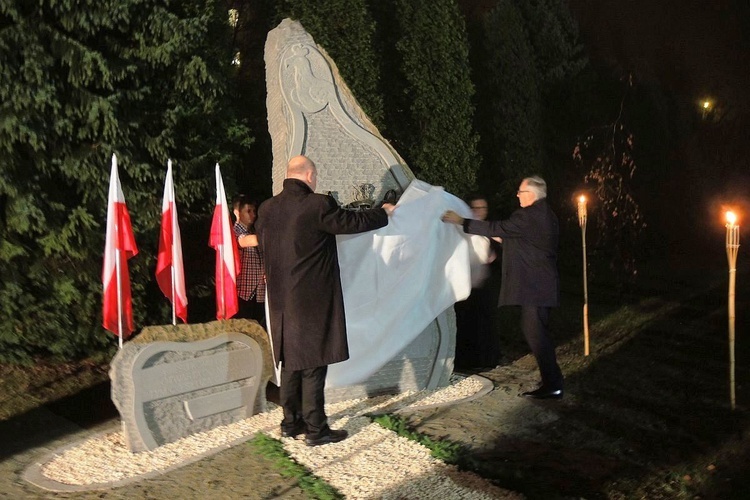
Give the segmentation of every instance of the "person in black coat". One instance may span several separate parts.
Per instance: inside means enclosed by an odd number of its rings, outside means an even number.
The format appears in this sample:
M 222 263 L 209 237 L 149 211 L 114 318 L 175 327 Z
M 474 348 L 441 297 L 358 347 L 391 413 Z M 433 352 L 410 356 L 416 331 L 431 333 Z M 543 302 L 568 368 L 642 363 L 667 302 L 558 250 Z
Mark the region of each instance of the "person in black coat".
M 501 238 L 503 251 L 502 268 L 502 281 L 498 305 L 521 305 L 521 327 L 527 342 L 536 359 L 542 379 L 540 388 L 522 394 L 527 397 L 542 399 L 560 399 L 563 395 L 563 376 L 556 359 L 555 348 L 549 330 L 550 309 L 559 305 L 559 277 L 557 267 L 557 255 L 559 236 L 559 222 L 546 200 L 546 183 L 541 177 L 535 176 L 523 179 L 517 192 L 521 208 L 515 211 L 508 219 L 499 221 L 483 221 L 463 218 L 451 210 L 442 215 L 442 221 L 462 225 L 465 233 Z
M 311 446 L 341 441 L 347 437 L 346 430 L 330 430 L 324 408 L 324 388 L 328 365 L 346 360 L 349 356 L 346 331 L 345 315 L 335 235 L 365 232 L 385 226 L 394 207 L 391 203 L 371 210 L 353 211 L 341 208 L 332 197 L 314 193 L 317 183 L 317 168 L 310 159 L 300 154 L 289 161 L 282 192 L 260 205 L 256 229 L 264 257 L 270 330 L 275 361 L 281 364 L 280 402 L 284 415 L 281 425 L 281 434 L 285 437 L 306 433 L 306 443 Z
M 470 296 L 454 305 L 456 317 L 456 341 L 454 362 L 457 370 L 472 371 L 492 370 L 498 363 L 500 356 L 499 336 L 493 321 L 493 310 L 497 303 L 500 279 L 497 272 L 493 273 L 496 264 L 499 272 L 499 264 L 496 260 L 501 250 L 500 244 L 496 241 L 482 236 L 472 236 L 471 243 L 478 261 L 472 264 L 472 287 Z M 478 220 L 487 220 L 488 204 L 487 197 L 479 193 L 472 193 L 466 200 L 472 210 L 472 218 Z

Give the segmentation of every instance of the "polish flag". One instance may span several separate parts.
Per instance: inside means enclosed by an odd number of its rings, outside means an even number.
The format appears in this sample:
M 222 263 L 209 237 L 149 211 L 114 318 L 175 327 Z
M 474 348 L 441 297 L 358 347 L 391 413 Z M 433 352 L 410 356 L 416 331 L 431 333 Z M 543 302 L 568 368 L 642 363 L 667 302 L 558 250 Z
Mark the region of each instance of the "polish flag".
M 167 298 L 172 301 L 172 322 L 176 325 L 176 316 L 187 324 L 187 301 L 184 273 L 181 239 L 177 216 L 172 173 L 172 161 L 168 160 L 162 208 L 161 228 L 157 258 L 156 279 L 161 290 Z
M 130 281 L 127 261 L 138 253 L 131 225 L 130 217 L 127 209 L 119 180 L 116 155 L 113 154 L 109 190 L 105 247 L 102 277 L 103 285 L 103 324 L 104 328 L 119 336 L 121 344 L 123 337 L 129 336 L 133 331 L 132 307 Z
M 236 240 L 233 231 L 219 164 L 217 163 L 215 169 L 217 197 L 212 221 L 209 244 L 216 250 L 216 262 L 215 279 L 216 283 L 217 319 L 229 319 L 238 312 L 238 301 L 236 281 L 240 271 L 240 262 Z

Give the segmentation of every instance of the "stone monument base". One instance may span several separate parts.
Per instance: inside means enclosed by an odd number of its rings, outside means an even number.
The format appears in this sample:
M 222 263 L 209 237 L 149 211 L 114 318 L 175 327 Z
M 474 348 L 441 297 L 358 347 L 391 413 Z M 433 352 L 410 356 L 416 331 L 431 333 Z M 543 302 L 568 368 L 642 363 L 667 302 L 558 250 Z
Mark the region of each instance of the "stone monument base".
M 271 363 L 270 346 L 265 332 L 256 322 L 247 320 L 231 320 L 205 324 L 149 327 L 117 353 L 111 364 L 112 398 L 122 418 L 123 433 L 129 449 L 134 452 L 148 450 L 193 434 L 239 421 L 266 409 L 266 386 L 271 377 Z

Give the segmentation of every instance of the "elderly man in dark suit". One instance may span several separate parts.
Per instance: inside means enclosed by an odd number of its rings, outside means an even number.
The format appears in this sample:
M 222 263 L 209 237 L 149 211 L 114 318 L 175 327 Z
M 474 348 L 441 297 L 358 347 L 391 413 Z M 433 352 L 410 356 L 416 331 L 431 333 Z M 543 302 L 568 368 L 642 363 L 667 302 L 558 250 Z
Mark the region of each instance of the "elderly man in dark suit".
M 349 356 L 346 331 L 345 315 L 335 235 L 365 232 L 385 226 L 395 206 L 386 203 L 380 208 L 354 212 L 340 208 L 332 197 L 314 193 L 317 183 L 316 165 L 306 156 L 296 156 L 289 161 L 282 192 L 260 206 L 256 229 L 264 256 L 270 317 L 269 321 L 275 358 L 281 365 L 280 401 L 284 415 L 281 425 L 281 436 L 294 437 L 305 432 L 307 445 L 314 446 L 341 441 L 347 437 L 347 431 L 329 429 L 324 407 L 324 389 L 328 365 L 346 360 Z
M 527 342 L 536 359 L 541 375 L 541 386 L 536 390 L 523 393 L 526 397 L 541 399 L 561 399 L 563 395 L 563 376 L 556 359 L 555 348 L 549 332 L 550 307 L 559 306 L 559 277 L 557 267 L 557 254 L 559 235 L 558 220 L 546 201 L 546 183 L 542 178 L 535 176 L 523 179 L 517 192 L 521 208 L 515 211 L 508 219 L 499 221 L 483 221 L 463 218 L 450 210 L 442 216 L 442 221 L 462 225 L 465 233 L 502 238 L 503 255 L 502 268 L 502 280 L 499 305 L 521 305 L 521 327 Z

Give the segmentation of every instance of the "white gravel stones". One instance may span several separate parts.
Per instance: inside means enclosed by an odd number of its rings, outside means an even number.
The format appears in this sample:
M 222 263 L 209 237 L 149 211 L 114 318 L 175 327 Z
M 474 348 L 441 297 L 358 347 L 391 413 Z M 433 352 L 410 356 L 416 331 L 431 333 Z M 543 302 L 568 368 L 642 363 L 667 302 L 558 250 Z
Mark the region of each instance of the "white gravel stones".
M 513 494 L 495 487 L 472 473 L 460 472 L 457 468 L 432 457 L 428 449 L 408 439 L 401 437 L 364 417 L 342 417 L 335 426 L 349 431 L 350 437 L 340 443 L 311 448 L 306 446 L 301 439 L 283 438 L 285 449 L 296 460 L 335 487 L 349 499 L 423 499 L 427 498 L 462 499 L 520 498 Z
M 426 448 L 371 422 L 366 415 L 373 413 L 388 413 L 408 408 L 454 402 L 475 395 L 485 385 L 474 377 L 465 378 L 456 376 L 450 386 L 436 391 L 344 401 L 325 406 L 332 427 L 348 429 L 350 437 L 340 443 L 315 447 L 306 446 L 303 439 L 282 438 L 285 449 L 296 460 L 343 493 L 348 498 L 417 498 L 466 499 L 521 498 L 516 494 L 496 488 L 474 474 L 462 472 L 432 457 Z M 175 467 L 198 455 L 207 455 L 250 439 L 258 431 L 279 439 L 280 408 L 269 403 L 270 410 L 239 422 L 194 435 L 147 452 L 131 453 L 125 445 L 121 432 L 100 435 L 64 450 L 41 467 L 42 474 L 51 480 L 67 485 L 90 485 L 114 482 Z

